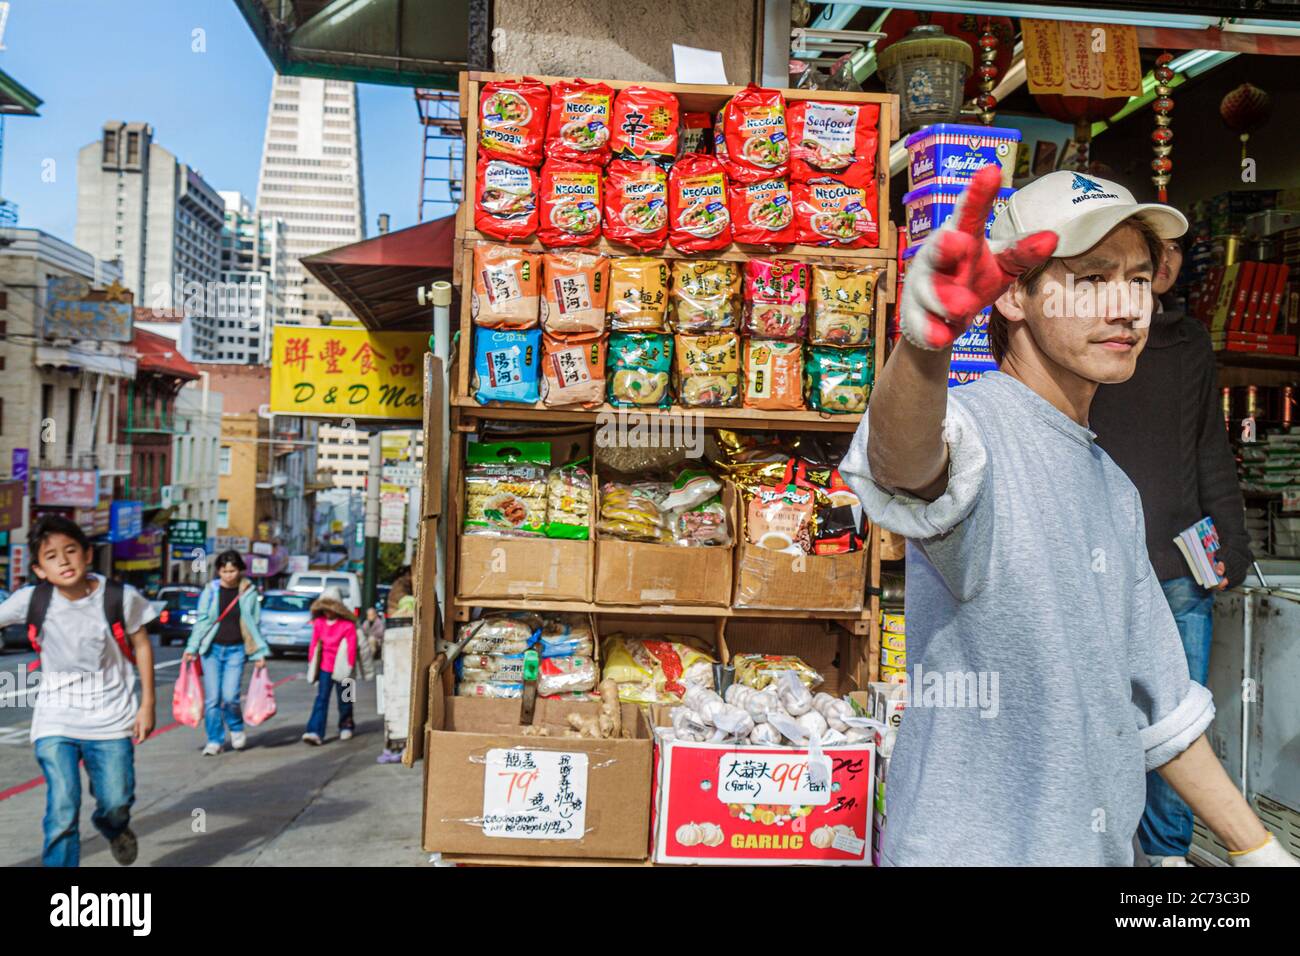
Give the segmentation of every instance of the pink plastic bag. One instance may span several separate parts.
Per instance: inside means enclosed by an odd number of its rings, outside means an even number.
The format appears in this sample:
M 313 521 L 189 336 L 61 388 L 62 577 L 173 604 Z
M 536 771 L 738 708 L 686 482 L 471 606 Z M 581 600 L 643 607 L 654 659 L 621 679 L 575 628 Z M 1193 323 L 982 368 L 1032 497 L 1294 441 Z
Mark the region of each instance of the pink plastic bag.
M 276 713 L 276 705 L 272 683 L 266 668 L 255 668 L 250 683 L 243 707 L 243 718 L 246 723 L 253 726 L 261 724 Z
M 172 711 L 174 719 L 185 726 L 198 727 L 203 717 L 204 701 L 201 674 L 197 661 L 183 661 L 180 666 L 180 671 L 174 687 Z

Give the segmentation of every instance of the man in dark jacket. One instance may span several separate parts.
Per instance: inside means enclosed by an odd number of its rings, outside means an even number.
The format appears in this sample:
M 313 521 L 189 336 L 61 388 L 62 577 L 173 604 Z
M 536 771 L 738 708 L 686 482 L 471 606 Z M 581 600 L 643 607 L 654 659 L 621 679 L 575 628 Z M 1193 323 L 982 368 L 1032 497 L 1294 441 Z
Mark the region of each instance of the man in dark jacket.
M 1148 551 L 1183 640 L 1192 681 L 1207 683 L 1212 633 L 1213 594 L 1198 585 L 1174 541 L 1178 534 L 1207 515 L 1214 521 L 1222 546 L 1216 571 L 1226 578 L 1219 589 L 1242 583 L 1251 562 L 1243 501 L 1221 409 L 1215 362 L 1208 333 L 1203 325 L 1181 311 L 1160 309 L 1153 315 L 1148 342 L 1129 381 L 1099 387 L 1090 412 L 1090 425 L 1099 443 L 1138 488 L 1144 510 Z M 1193 812 L 1157 773 L 1148 773 L 1147 807 L 1139 828 L 1140 843 L 1154 866 L 1185 866 L 1193 831 Z M 1160 297 L 1172 287 L 1183 261 L 1179 240 L 1166 240 L 1164 256 L 1151 288 Z

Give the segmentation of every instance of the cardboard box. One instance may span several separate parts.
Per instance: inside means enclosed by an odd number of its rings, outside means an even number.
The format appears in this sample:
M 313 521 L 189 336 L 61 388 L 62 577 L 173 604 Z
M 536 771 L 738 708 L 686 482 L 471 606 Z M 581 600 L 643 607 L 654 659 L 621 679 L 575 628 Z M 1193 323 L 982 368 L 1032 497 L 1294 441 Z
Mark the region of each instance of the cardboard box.
M 827 621 L 773 620 L 734 618 L 726 622 L 724 633 L 726 661 L 741 653 L 754 653 L 797 656 L 820 674 L 824 681 L 813 690 L 824 691 L 834 696 L 852 695 L 865 683 L 867 672 L 864 650 L 865 640 Z
M 907 684 L 880 682 L 872 682 L 868 687 L 869 716 L 883 724 L 895 729 L 899 727 L 902 717 L 907 705 Z
M 602 537 L 595 544 L 595 603 L 609 605 L 659 605 L 728 607 L 731 599 L 733 564 L 732 547 L 687 547 L 627 541 L 615 538 Z M 733 488 L 725 486 L 722 498 L 727 509 L 734 539 L 736 526 Z
M 791 747 L 754 747 L 664 740 L 655 743 L 654 854 L 655 863 L 745 865 L 802 864 L 825 865 L 870 865 L 875 747 L 870 744 L 825 749 L 823 757 L 829 767 L 829 782 L 815 782 L 808 771 L 810 757 L 806 749 Z
M 585 858 L 615 860 L 644 860 L 648 852 L 652 748 L 648 729 L 637 708 L 624 704 L 621 715 L 635 738 L 599 740 L 561 737 L 568 712 L 594 714 L 600 705 L 537 700 L 533 724 L 550 729 L 552 736 L 523 736 L 519 701 L 450 697 L 439 691 L 445 681 L 431 680 L 430 718 L 425 731 L 425 781 L 423 843 L 425 851 L 498 857 Z
M 745 506 L 737 499 L 737 520 L 735 589 L 731 605 L 740 608 L 790 610 L 826 610 L 860 612 L 864 606 L 869 552 L 865 550 L 839 555 L 799 555 L 775 551 L 753 545 L 747 540 Z M 864 542 L 871 541 L 874 532 L 868 527 Z

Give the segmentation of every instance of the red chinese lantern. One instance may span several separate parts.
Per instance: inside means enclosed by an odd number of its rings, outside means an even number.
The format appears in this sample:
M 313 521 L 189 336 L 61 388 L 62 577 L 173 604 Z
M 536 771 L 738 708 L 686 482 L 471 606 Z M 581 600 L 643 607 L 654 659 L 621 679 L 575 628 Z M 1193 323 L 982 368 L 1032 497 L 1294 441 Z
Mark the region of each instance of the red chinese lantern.
M 1110 118 L 1128 103 L 1129 98 L 1125 96 L 1106 98 L 1099 98 L 1053 94 L 1036 94 L 1034 98 L 1040 110 L 1047 116 L 1062 122 L 1074 124 L 1075 130 L 1074 139 L 1078 147 L 1077 168 L 1082 171 L 1088 170 L 1088 148 L 1090 143 L 1092 123 Z
M 1250 133 L 1262 127 L 1269 117 L 1271 108 L 1269 93 L 1249 83 L 1244 83 L 1225 95 L 1220 104 L 1220 115 L 1227 127 L 1239 134 L 1242 145 L 1242 160 L 1247 159 L 1247 143 Z
M 1011 65 L 1017 32 L 1009 17 L 989 17 L 957 13 L 932 13 L 896 10 L 889 14 L 880 30 L 887 36 L 877 42 L 874 49 L 877 56 L 893 42 L 904 39 L 913 27 L 922 24 L 932 24 L 942 27 L 945 34 L 958 38 L 970 45 L 976 63 L 981 61 L 981 36 L 987 32 L 996 38 L 996 55 L 990 65 L 996 69 L 996 76 L 1005 76 Z M 967 78 L 963 93 L 964 99 L 969 100 L 981 94 L 980 83 L 981 77 L 977 68 Z

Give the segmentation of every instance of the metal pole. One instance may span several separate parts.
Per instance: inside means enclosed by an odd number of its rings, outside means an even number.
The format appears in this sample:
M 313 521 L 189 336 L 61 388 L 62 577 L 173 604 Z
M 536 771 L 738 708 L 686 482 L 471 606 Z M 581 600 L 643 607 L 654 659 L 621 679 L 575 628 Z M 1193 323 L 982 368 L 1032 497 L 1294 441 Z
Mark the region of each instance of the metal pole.
M 364 558 L 363 607 L 370 607 L 375 603 L 377 590 L 377 575 L 379 555 L 380 491 L 382 476 L 382 459 L 381 432 L 376 429 L 369 435 L 369 467 L 365 501 L 364 524 L 365 543 Z

